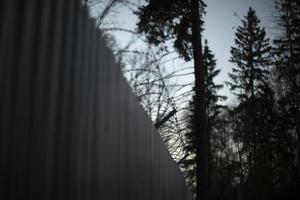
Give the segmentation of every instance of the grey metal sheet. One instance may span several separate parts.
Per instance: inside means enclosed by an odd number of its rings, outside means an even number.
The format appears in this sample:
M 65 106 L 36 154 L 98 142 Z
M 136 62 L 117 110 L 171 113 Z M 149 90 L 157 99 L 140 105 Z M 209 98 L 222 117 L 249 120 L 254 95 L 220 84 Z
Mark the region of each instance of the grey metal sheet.
M 111 51 L 106 45 L 99 30 L 95 30 L 94 22 L 89 18 L 86 10 L 80 8 L 79 1 L 67 0 L 63 1 L 57 0 L 28 0 L 21 3 L 11 0 L 5 0 L 1 9 L 0 26 L 3 30 L 0 34 L 0 173 L 0 199 L 70 199 L 103 199 L 111 200 L 118 199 L 169 200 L 191 200 L 191 194 L 187 189 L 181 173 L 162 142 L 160 137 L 121 73 L 120 66 L 116 63 Z

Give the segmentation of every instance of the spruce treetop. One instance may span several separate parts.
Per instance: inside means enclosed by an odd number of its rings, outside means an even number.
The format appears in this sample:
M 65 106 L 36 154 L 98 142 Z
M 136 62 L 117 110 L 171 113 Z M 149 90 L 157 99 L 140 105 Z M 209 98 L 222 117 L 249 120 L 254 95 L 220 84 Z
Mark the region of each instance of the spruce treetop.
M 236 65 L 232 69 L 232 73 L 229 73 L 229 77 L 231 81 L 226 83 L 230 86 L 230 90 L 240 98 L 245 100 L 250 98 L 257 94 L 262 94 L 262 89 L 266 83 L 269 70 L 268 69 L 271 63 L 270 54 L 271 47 L 270 47 L 268 38 L 266 38 L 266 33 L 264 28 L 260 27 L 260 19 L 256 16 L 256 12 L 250 7 L 246 16 L 241 21 L 242 25 L 237 28 L 235 35 L 235 45 L 231 49 L 231 57 L 229 61 Z

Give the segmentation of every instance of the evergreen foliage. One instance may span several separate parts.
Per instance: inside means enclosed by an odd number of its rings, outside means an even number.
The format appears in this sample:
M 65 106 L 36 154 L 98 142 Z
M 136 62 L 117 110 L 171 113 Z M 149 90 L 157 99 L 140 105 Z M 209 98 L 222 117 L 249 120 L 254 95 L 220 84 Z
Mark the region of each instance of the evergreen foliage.
M 155 45 L 160 45 L 165 43 L 170 40 L 174 41 L 173 46 L 177 51 L 181 57 L 188 61 L 192 59 L 193 55 L 192 40 L 192 21 L 191 16 L 190 1 L 174 0 L 147 0 L 148 4 L 139 8 L 136 13 L 139 18 L 138 27 L 138 31 L 145 34 L 148 42 Z M 199 0 L 201 12 L 204 12 L 205 5 L 202 0 Z M 203 23 L 201 20 L 201 27 Z
M 292 199 L 299 199 L 300 194 L 300 62 L 300 2 L 296 0 L 276 0 L 278 34 L 273 42 L 274 46 L 272 48 L 264 27 L 260 27 L 260 21 L 253 9 L 249 8 L 247 14 L 241 21 L 241 25 L 236 29 L 234 45 L 231 49 L 231 56 L 230 61 L 234 66 L 229 74 L 229 79 L 227 83 L 231 91 L 236 97 L 237 103 L 229 108 L 218 103 L 226 98 L 217 94 L 224 85 L 215 83 L 214 79 L 221 72 L 216 67 L 216 61 L 206 42 L 201 53 L 201 63 L 204 69 L 204 92 L 200 93 L 205 100 L 206 127 L 209 137 L 209 176 L 211 199 L 218 199 L 227 198 L 230 190 L 230 182 L 234 176 L 239 176 L 241 180 L 241 187 L 242 199 L 277 199 L 281 200 Z M 139 16 L 138 31 L 145 33 L 149 43 L 162 47 L 170 41 L 181 57 L 188 61 L 193 57 L 192 44 L 192 23 L 190 5 L 191 1 L 170 0 L 164 1 L 150 0 L 148 4 L 142 7 L 136 12 Z M 195 117 L 195 106 L 198 101 L 194 97 L 190 104 L 190 109 L 186 114 L 189 119 L 185 136 L 184 157 L 179 162 L 188 184 L 192 189 L 196 191 L 197 175 L 197 158 L 196 154 L 198 145 L 195 125 L 199 124 L 199 118 Z M 200 2 L 202 13 L 205 5 L 201 0 Z M 195 83 L 195 94 L 197 88 Z
M 246 199 L 256 198 L 254 191 L 260 191 L 263 182 L 268 181 L 270 186 L 272 185 L 271 174 L 269 172 L 271 161 L 267 162 L 272 154 L 270 143 L 271 140 L 273 116 L 274 105 L 273 92 L 269 85 L 268 81 L 271 63 L 269 39 L 266 36 L 265 29 L 260 27 L 260 21 L 256 15 L 255 11 L 250 7 L 247 14 L 242 21 L 242 25 L 237 28 L 235 35 L 235 46 L 231 48 L 231 57 L 230 61 L 236 65 L 229 74 L 231 81 L 227 83 L 238 99 L 238 105 L 231 110 L 232 119 L 235 119 L 239 125 L 233 133 L 235 143 L 241 143 L 239 162 L 240 162 L 235 172 L 246 181 L 244 187 L 247 188 L 245 193 Z
M 229 84 L 231 91 L 235 92 L 239 99 L 243 101 L 249 99 L 257 94 L 262 94 L 263 88 L 267 81 L 268 69 L 270 62 L 270 50 L 269 39 L 266 38 L 266 34 L 265 29 L 259 26 L 260 21 L 256 15 L 255 11 L 250 7 L 246 17 L 241 21 L 242 25 L 237 28 L 235 35 L 235 46 L 231 48 L 231 57 L 230 62 L 234 63 L 236 66 L 232 68 L 232 73 L 229 73 L 229 77 L 232 81 L 226 83 Z
M 187 61 L 191 60 L 193 57 L 194 65 L 195 87 L 195 108 L 194 112 L 193 127 L 197 143 L 196 147 L 197 151 L 196 157 L 197 165 L 196 169 L 197 191 L 197 200 L 205 200 L 210 198 L 209 189 L 209 137 L 207 132 L 206 109 L 205 105 L 206 101 L 205 90 L 205 69 L 203 65 L 201 34 L 203 22 L 201 20 L 205 5 L 202 0 L 190 0 L 186 1 L 178 0 L 170 0 L 164 1 L 154 0 L 150 0 L 146 6 L 140 7 L 136 14 L 139 16 L 138 31 L 145 34 L 149 43 L 159 46 L 164 44 L 171 41 L 175 50 L 177 51 L 179 55 Z

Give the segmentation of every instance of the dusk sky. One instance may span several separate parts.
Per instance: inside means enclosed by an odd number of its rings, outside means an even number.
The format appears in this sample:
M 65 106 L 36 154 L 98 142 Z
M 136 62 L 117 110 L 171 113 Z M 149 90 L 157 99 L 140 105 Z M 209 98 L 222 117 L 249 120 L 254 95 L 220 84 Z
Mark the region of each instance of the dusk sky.
M 273 0 L 206 0 L 205 2 L 207 5 L 205 19 L 205 30 L 203 34 L 204 38 L 208 40 L 209 46 L 215 55 L 217 62 L 217 68 L 221 69 L 221 74 L 217 77 L 216 82 L 223 83 L 228 80 L 227 74 L 231 71 L 232 63 L 228 62 L 230 55 L 230 48 L 234 43 L 234 36 L 235 28 L 241 24 L 239 20 L 245 16 L 249 7 L 251 7 L 255 9 L 261 21 L 261 26 L 265 27 L 267 32 L 267 36 L 272 38 L 274 30 L 274 25 L 272 16 L 274 11 Z M 130 10 L 123 8 L 118 10 L 118 14 L 112 17 L 116 22 L 117 26 L 133 30 L 137 22 L 137 18 Z M 116 33 L 114 33 L 120 46 L 126 45 L 132 35 L 121 32 Z M 220 92 L 230 97 L 228 100 L 231 101 L 233 100 L 228 90 L 226 87 Z M 179 81 L 192 82 L 193 76 L 186 77 Z M 138 0 L 131 0 L 134 2 L 142 3 L 144 1 Z M 137 42 L 135 47 L 139 47 L 141 43 Z
M 217 61 L 217 67 L 222 70 L 220 75 L 217 79 L 218 82 L 228 81 L 227 73 L 231 71 L 232 63 L 228 62 L 230 55 L 230 48 L 234 43 L 234 37 L 235 27 L 241 24 L 240 19 L 245 16 L 249 7 L 256 9 L 257 15 L 261 21 L 261 26 L 265 27 L 267 32 L 267 37 L 272 37 L 274 34 L 274 25 L 272 15 L 274 11 L 273 0 L 206 0 L 207 7 L 206 12 L 204 37 L 207 38 L 209 45 L 216 57 Z M 224 93 L 228 95 L 228 91 L 225 87 Z

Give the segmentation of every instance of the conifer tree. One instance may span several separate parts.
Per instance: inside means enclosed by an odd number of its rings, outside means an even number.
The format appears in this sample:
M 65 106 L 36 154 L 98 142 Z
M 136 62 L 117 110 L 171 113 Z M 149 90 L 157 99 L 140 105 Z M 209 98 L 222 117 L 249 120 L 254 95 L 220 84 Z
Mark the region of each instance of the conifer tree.
M 240 122 L 240 126 L 238 132 L 235 133 L 235 138 L 242 143 L 242 153 L 246 156 L 247 162 L 246 170 L 242 173 L 247 176 L 248 183 L 251 187 L 255 187 L 256 184 L 255 179 L 256 161 L 261 152 L 260 144 L 258 140 L 262 133 L 260 132 L 265 128 L 259 126 L 260 118 L 259 119 L 260 98 L 264 96 L 268 87 L 268 78 L 270 63 L 271 65 L 269 40 L 266 36 L 265 29 L 260 27 L 260 21 L 256 15 L 256 12 L 250 7 L 247 14 L 244 19 L 241 20 L 242 25 L 237 28 L 235 35 L 235 45 L 231 49 L 231 57 L 230 61 L 235 65 L 229 75 L 231 81 L 226 83 L 230 86 L 230 90 L 237 96 L 238 102 L 237 107 L 233 109 L 232 113 Z
M 224 86 L 221 84 L 216 84 L 215 81 L 216 76 L 220 73 L 220 69 L 216 69 L 216 60 L 214 55 L 211 51 L 208 46 L 207 41 L 205 41 L 203 53 L 203 64 L 206 70 L 205 71 L 206 100 L 207 100 L 206 104 L 207 108 L 206 117 L 208 126 L 207 127 L 207 131 L 210 136 L 212 136 L 214 130 L 213 129 L 219 122 L 220 124 L 219 118 L 219 114 L 220 115 L 224 107 L 223 105 L 220 105 L 220 101 L 225 100 L 226 97 L 218 94 L 218 91 Z M 194 115 L 194 98 L 190 103 L 190 109 L 188 113 L 190 119 L 190 123 L 187 124 L 186 143 L 184 150 L 186 154 L 183 160 L 179 163 L 184 169 L 184 173 L 188 182 L 189 186 L 194 190 L 196 185 L 196 139 L 194 131 L 193 133 L 192 123 Z M 210 141 L 213 142 L 214 138 L 210 137 Z
M 147 42 L 157 45 L 163 44 L 170 40 L 174 42 L 174 48 L 187 62 L 193 58 L 194 64 L 195 86 L 195 105 L 194 126 L 195 132 L 197 139 L 197 200 L 204 200 L 209 199 L 209 139 L 206 127 L 206 122 L 205 89 L 205 85 L 204 81 L 205 77 L 205 71 L 202 60 L 202 50 L 201 35 L 203 22 L 201 17 L 204 12 L 205 5 L 202 0 L 189 0 L 185 1 L 179 0 L 147 0 L 147 5 L 140 7 L 136 13 L 139 18 L 138 27 L 138 31 L 146 34 Z
M 257 94 L 261 94 L 263 86 L 267 83 L 268 68 L 270 65 L 270 50 L 269 39 L 266 38 L 266 34 L 265 29 L 259 26 L 260 21 L 256 15 L 256 13 L 250 6 L 247 15 L 242 21 L 241 19 L 242 25 L 237 28 L 235 35 L 235 45 L 231 49 L 231 58 L 229 61 L 235 64 L 235 67 L 233 67 L 232 72 L 228 74 L 231 81 L 226 83 L 230 86 L 230 90 L 234 92 L 237 96 L 240 101 L 244 101 L 248 100 L 253 97 Z

